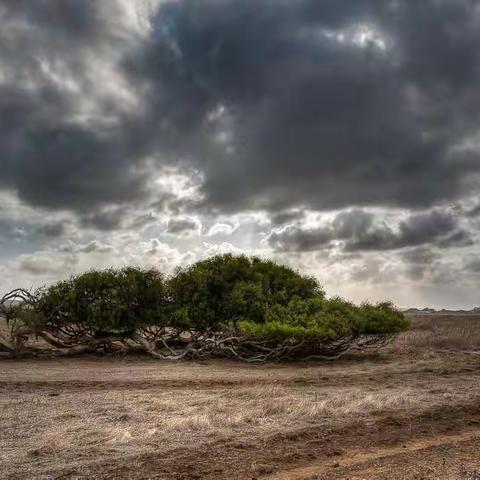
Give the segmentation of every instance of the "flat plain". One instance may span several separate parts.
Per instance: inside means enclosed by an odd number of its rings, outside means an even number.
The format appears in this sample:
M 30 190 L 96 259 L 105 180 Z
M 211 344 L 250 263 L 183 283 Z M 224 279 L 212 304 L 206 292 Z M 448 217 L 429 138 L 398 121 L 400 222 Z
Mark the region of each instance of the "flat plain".
M 357 479 L 480 479 L 480 315 L 421 315 L 412 317 L 413 330 L 398 336 L 392 344 L 377 351 L 354 353 L 338 361 L 283 363 L 258 365 L 212 360 L 169 363 L 138 357 L 83 357 L 63 359 L 0 359 L 0 477 L 7 479 L 280 479 L 284 480 Z

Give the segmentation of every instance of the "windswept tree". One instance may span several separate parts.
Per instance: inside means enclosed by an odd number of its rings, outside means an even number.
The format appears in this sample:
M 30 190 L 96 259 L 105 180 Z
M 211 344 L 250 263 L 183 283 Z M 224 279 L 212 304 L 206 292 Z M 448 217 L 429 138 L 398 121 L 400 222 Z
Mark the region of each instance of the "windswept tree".
M 355 305 L 338 298 L 327 299 L 315 278 L 304 276 L 290 268 L 260 258 L 227 254 L 213 257 L 179 269 L 167 280 L 155 269 L 144 270 L 131 267 L 88 272 L 39 290 L 32 294 L 20 289 L 11 292 L 0 302 L 10 326 L 11 340 L 0 339 L 5 349 L 12 352 L 22 351 L 40 352 L 39 347 L 27 348 L 25 340 L 31 335 L 39 336 L 60 354 L 69 354 L 87 351 L 144 351 L 155 357 L 172 359 L 211 356 L 231 357 L 247 361 L 259 361 L 312 357 L 335 358 L 354 347 L 364 348 L 385 343 L 396 333 L 408 328 L 408 320 L 389 303 Z

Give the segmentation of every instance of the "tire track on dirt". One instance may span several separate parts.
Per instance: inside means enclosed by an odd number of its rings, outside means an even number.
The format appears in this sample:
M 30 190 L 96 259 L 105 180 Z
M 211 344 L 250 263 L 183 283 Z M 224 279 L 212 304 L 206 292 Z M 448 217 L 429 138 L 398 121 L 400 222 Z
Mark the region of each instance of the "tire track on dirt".
M 303 480 L 318 476 L 324 475 L 339 467 L 348 469 L 349 467 L 358 466 L 372 461 L 385 459 L 389 457 L 402 456 L 410 456 L 417 453 L 431 448 L 447 445 L 451 446 L 471 441 L 476 439 L 480 439 L 480 429 L 476 429 L 458 434 L 438 435 L 432 438 L 427 438 L 413 439 L 402 444 L 386 448 L 379 448 L 363 450 L 355 450 L 342 453 L 342 460 L 335 462 L 332 466 L 332 461 L 321 460 L 307 465 L 281 471 L 274 474 L 258 477 L 267 480 Z
M 436 370 L 427 368 L 407 371 L 401 370 L 384 371 L 380 374 L 366 375 L 364 371 L 351 375 L 339 375 L 335 377 L 322 375 L 315 377 L 309 376 L 288 378 L 258 378 L 254 376 L 241 378 L 217 378 L 177 379 L 127 380 L 79 380 L 74 378 L 67 380 L 24 380 L 12 379 L 0 380 L 0 391 L 5 390 L 10 392 L 14 389 L 23 392 L 34 390 L 54 390 L 73 391 L 90 389 L 95 390 L 110 390 L 114 389 L 131 390 L 144 390 L 154 388 L 169 388 L 174 389 L 203 388 L 208 389 L 247 386 L 262 386 L 279 385 L 299 387 L 325 387 L 366 385 L 377 384 L 381 382 L 393 382 L 397 379 L 403 382 L 411 378 L 418 378 L 419 374 L 438 377 L 446 377 L 456 375 L 478 375 L 478 369 L 470 366 L 450 370 L 440 369 Z

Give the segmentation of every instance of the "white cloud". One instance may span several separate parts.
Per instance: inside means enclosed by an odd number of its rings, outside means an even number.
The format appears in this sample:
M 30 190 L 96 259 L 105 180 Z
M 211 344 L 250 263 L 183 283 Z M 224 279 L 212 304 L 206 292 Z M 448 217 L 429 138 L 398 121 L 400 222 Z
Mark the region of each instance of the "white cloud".
M 209 230 L 207 234 L 209 237 L 217 235 L 231 235 L 238 227 L 238 225 L 234 225 L 223 223 L 215 223 Z

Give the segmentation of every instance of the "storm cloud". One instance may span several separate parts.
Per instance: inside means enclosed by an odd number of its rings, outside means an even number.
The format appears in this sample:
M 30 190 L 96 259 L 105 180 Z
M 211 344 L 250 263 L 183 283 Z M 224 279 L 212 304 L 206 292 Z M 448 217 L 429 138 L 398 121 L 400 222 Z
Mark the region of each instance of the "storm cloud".
M 346 283 L 407 276 L 412 282 L 442 277 L 432 267 L 470 275 L 478 253 L 480 158 L 480 3 L 470 0 L 355 0 L 201 0 L 0 0 L 0 257 L 0 268 L 41 277 L 42 268 L 51 278 L 92 266 L 150 261 L 166 267 L 173 261 L 189 261 L 215 251 L 244 251 L 274 257 L 319 274 L 325 268 L 336 272 Z M 386 256 L 393 270 L 382 271 Z M 349 258 L 357 263 L 349 271 Z
M 340 241 L 344 251 L 375 251 L 399 249 L 427 244 L 442 247 L 448 247 L 458 245 L 462 246 L 471 244 L 472 240 L 465 230 L 460 229 L 458 217 L 453 213 L 436 210 L 414 214 L 401 221 L 394 227 L 384 221 L 380 221 L 375 214 L 360 210 L 342 211 L 330 221 L 326 221 L 315 227 L 306 227 L 301 224 L 289 225 L 278 230 L 273 230 L 267 238 L 268 244 L 277 251 L 305 251 L 318 250 L 331 247 L 333 242 Z
M 154 21 L 154 35 L 129 67 L 139 81 L 146 81 L 150 87 L 151 116 L 164 112 L 166 153 L 190 160 L 205 173 L 203 189 L 207 204 L 216 209 L 262 208 L 273 209 L 302 205 L 319 209 L 364 205 L 424 207 L 446 199 L 455 199 L 466 192 L 468 175 L 478 175 L 478 155 L 468 144 L 469 135 L 475 135 L 478 122 L 478 44 L 480 36 L 480 13 L 473 2 L 371 2 L 302 1 L 296 2 L 258 2 L 246 1 L 174 2 L 162 7 Z
M 146 196 L 146 159 L 156 157 L 156 164 L 190 165 L 202 171 L 204 203 L 212 209 L 238 211 L 247 208 L 275 210 L 302 205 L 318 209 L 365 205 L 425 207 L 440 201 L 457 199 L 473 185 L 466 180 L 479 173 L 478 149 L 473 148 L 480 113 L 479 74 L 480 7 L 468 0 L 411 2 L 385 1 L 336 2 L 331 0 L 269 1 L 206 0 L 161 3 L 150 21 L 150 28 L 140 35 L 127 2 L 5 1 L 0 4 L 2 81 L 0 85 L 1 184 L 15 190 L 25 201 L 54 208 L 80 209 L 96 205 L 117 204 Z

